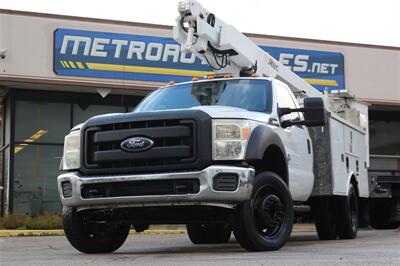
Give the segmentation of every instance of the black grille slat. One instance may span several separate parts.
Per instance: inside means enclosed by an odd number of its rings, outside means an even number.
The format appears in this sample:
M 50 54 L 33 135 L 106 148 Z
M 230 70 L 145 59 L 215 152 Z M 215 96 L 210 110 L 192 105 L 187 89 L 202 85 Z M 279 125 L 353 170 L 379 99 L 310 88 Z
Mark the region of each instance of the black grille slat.
M 81 191 L 82 198 L 95 198 L 114 197 L 135 196 L 158 195 L 168 195 L 191 194 L 198 194 L 200 186 L 199 179 L 183 179 L 161 180 L 132 181 L 124 182 L 101 183 L 91 184 L 82 184 Z
M 219 174 L 213 178 L 213 189 L 219 191 L 234 191 L 237 189 L 238 183 L 238 176 L 235 174 L 225 173 L 221 173 L 223 174 Z
M 122 160 L 142 160 L 151 159 L 158 158 L 156 159 L 167 158 L 176 158 L 187 157 L 191 156 L 191 148 L 188 146 L 171 146 L 167 147 L 159 147 L 153 148 L 147 151 L 138 153 L 130 153 L 119 150 L 115 150 L 101 151 L 95 152 L 94 155 L 93 162 L 102 162 Z
M 146 128 L 128 129 L 109 131 L 103 131 L 94 133 L 94 138 L 93 142 L 96 143 L 120 141 L 126 138 L 134 136 L 144 136 L 152 138 L 177 138 L 190 137 L 191 133 L 190 128 L 186 126 L 173 126 L 169 127 L 154 127 Z

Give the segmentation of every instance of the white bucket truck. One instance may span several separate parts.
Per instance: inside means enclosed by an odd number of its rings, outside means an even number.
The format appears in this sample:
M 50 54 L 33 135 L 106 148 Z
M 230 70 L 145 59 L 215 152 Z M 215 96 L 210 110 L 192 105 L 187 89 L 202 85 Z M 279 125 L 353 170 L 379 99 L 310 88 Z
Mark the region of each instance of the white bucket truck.
M 58 177 L 58 186 L 63 208 L 64 230 L 69 241 L 77 249 L 85 253 L 111 252 L 123 245 L 132 224 L 137 230 L 146 229 L 149 224 L 186 224 L 189 237 L 194 244 L 228 242 L 232 231 L 242 247 L 250 251 L 276 250 L 283 246 L 291 234 L 294 215 L 302 215 L 308 211 L 314 216 L 319 237 L 323 239 L 350 239 L 356 237 L 363 200 L 369 197 L 367 170 L 368 164 L 367 106 L 355 101 L 347 92 L 321 93 L 265 52 L 232 26 L 226 24 L 195 1 L 182 1 L 178 5 L 179 15 L 174 31 L 174 37 L 185 51 L 193 52 L 214 69 L 216 74 L 200 80 L 165 86 L 151 93 L 131 113 L 97 116 L 76 127 L 66 136 L 62 166 L 65 172 Z

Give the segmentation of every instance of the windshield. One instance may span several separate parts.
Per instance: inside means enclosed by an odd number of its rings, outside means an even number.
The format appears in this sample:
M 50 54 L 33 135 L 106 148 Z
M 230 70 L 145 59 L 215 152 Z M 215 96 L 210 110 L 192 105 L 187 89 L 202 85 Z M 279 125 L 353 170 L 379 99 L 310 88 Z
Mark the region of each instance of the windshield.
M 271 82 L 268 80 L 244 79 L 238 79 L 236 80 L 224 80 L 201 82 L 191 83 L 172 86 L 166 88 L 162 88 L 152 93 L 141 102 L 135 110 L 135 112 L 175 109 L 181 109 L 207 105 L 218 106 L 225 106 L 236 107 L 252 111 L 271 113 L 272 104 L 271 89 Z

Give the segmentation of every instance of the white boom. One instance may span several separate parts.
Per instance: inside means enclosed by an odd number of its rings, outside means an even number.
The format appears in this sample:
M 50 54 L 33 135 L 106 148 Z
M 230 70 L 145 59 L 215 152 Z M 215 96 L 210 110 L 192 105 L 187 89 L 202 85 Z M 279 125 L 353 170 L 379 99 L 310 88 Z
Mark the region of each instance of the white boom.
M 247 37 L 231 25 L 226 24 L 204 8 L 196 0 L 186 0 L 179 3 L 178 10 L 180 15 L 177 19 L 177 25 L 173 27 L 174 38 L 181 46 L 183 51 L 189 51 L 193 53 L 202 60 L 207 62 L 214 70 L 217 73 L 230 73 L 235 76 L 248 76 L 252 74 L 262 77 L 269 77 L 278 79 L 286 83 L 294 93 L 303 92 L 305 97 L 320 97 L 325 98 L 322 93 L 306 82 L 289 69 L 256 45 Z

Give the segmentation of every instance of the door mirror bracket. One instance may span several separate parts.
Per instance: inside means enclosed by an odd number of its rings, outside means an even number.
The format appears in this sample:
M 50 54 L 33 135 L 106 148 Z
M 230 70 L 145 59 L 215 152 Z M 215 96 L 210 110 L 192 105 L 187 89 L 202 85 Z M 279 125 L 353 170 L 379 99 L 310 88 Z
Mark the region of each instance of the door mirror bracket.
M 303 112 L 304 116 L 304 120 L 299 121 L 297 120 L 287 120 L 281 121 L 281 127 L 285 128 L 294 125 L 304 125 L 309 127 L 320 126 L 324 126 L 326 123 L 326 119 L 324 103 L 322 98 L 318 97 L 309 97 L 304 99 L 304 108 L 298 108 L 294 109 L 283 107 L 285 108 L 278 108 L 278 114 L 280 118 L 284 115 L 289 114 L 293 112 Z

